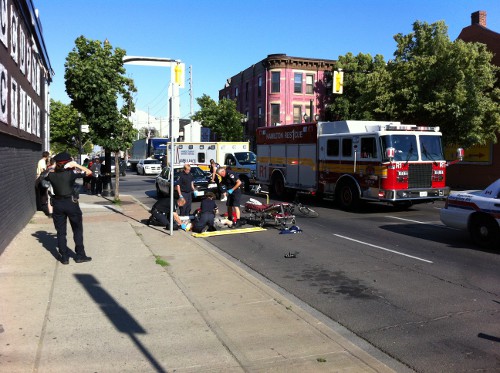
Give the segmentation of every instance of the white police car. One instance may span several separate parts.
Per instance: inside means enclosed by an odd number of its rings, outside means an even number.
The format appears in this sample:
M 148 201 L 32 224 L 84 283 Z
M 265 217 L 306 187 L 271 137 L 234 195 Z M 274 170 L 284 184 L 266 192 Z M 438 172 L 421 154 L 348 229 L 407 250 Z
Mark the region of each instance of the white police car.
M 447 199 L 445 207 L 440 210 L 440 217 L 443 224 L 455 228 L 469 231 L 470 235 L 474 242 L 481 246 L 493 249 L 500 250 L 500 178 L 484 190 L 480 191 L 467 191 L 450 194 Z

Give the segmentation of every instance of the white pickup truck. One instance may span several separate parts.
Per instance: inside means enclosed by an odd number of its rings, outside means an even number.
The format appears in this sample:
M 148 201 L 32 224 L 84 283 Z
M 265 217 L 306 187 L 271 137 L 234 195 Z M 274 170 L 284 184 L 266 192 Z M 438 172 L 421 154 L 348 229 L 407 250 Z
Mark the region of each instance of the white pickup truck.
M 467 191 L 450 194 L 447 199 L 445 207 L 440 210 L 440 217 L 442 222 L 449 227 L 466 230 L 470 233 L 472 240 L 480 246 L 496 250 L 500 250 L 500 178 L 482 191 Z

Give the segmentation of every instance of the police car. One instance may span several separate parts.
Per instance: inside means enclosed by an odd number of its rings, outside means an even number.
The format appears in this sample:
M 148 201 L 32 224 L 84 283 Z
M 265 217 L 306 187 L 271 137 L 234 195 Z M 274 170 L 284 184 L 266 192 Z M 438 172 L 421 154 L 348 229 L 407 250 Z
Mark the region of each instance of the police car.
M 470 235 L 474 242 L 481 246 L 493 249 L 500 250 L 500 178 L 484 190 L 480 191 L 469 191 L 454 193 L 449 195 L 446 202 L 445 207 L 440 210 L 440 216 L 441 220 L 446 226 L 469 231 Z

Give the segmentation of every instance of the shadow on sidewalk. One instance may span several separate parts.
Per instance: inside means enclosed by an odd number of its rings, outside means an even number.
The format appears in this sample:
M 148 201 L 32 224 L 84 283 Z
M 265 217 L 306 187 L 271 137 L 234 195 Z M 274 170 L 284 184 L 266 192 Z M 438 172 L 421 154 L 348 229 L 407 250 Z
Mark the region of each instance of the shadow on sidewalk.
M 57 238 L 56 234 L 47 232 L 48 231 L 38 231 L 32 234 L 32 236 L 36 238 L 48 252 L 50 252 L 53 257 L 57 260 L 59 260 L 59 253 L 57 247 Z M 70 249 L 70 254 L 72 257 L 72 252 Z
M 139 340 L 136 336 L 136 334 L 145 334 L 147 333 L 137 321 L 118 303 L 114 299 L 106 290 L 101 287 L 99 282 L 93 275 L 85 274 L 76 274 L 74 275 L 90 296 L 100 307 L 102 311 L 108 318 L 119 332 L 127 334 L 141 352 L 150 362 L 156 372 L 165 373 L 166 371 Z

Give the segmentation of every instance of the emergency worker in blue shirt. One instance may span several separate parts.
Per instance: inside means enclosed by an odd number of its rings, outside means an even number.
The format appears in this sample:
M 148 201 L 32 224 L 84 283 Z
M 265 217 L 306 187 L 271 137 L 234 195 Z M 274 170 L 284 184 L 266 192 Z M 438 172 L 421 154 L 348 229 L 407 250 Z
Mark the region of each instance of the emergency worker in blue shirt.
M 80 208 L 77 195 L 75 195 L 75 182 L 77 178 L 81 178 L 92 175 L 92 171 L 85 167 L 78 164 L 72 160 L 70 154 L 65 152 L 57 154 L 54 158 L 56 164 L 54 170 L 48 173 L 45 179 L 51 182 L 53 193 L 52 199 L 53 213 L 52 217 L 57 234 L 57 243 L 60 256 L 60 260 L 62 264 L 69 264 L 69 249 L 67 246 L 67 220 L 68 218 L 73 232 L 73 236 L 75 244 L 75 251 L 76 255 L 74 259 L 76 263 L 90 262 L 92 258 L 87 256 L 85 252 L 83 240 L 83 225 L 82 212 Z M 75 168 L 83 172 L 75 172 Z

